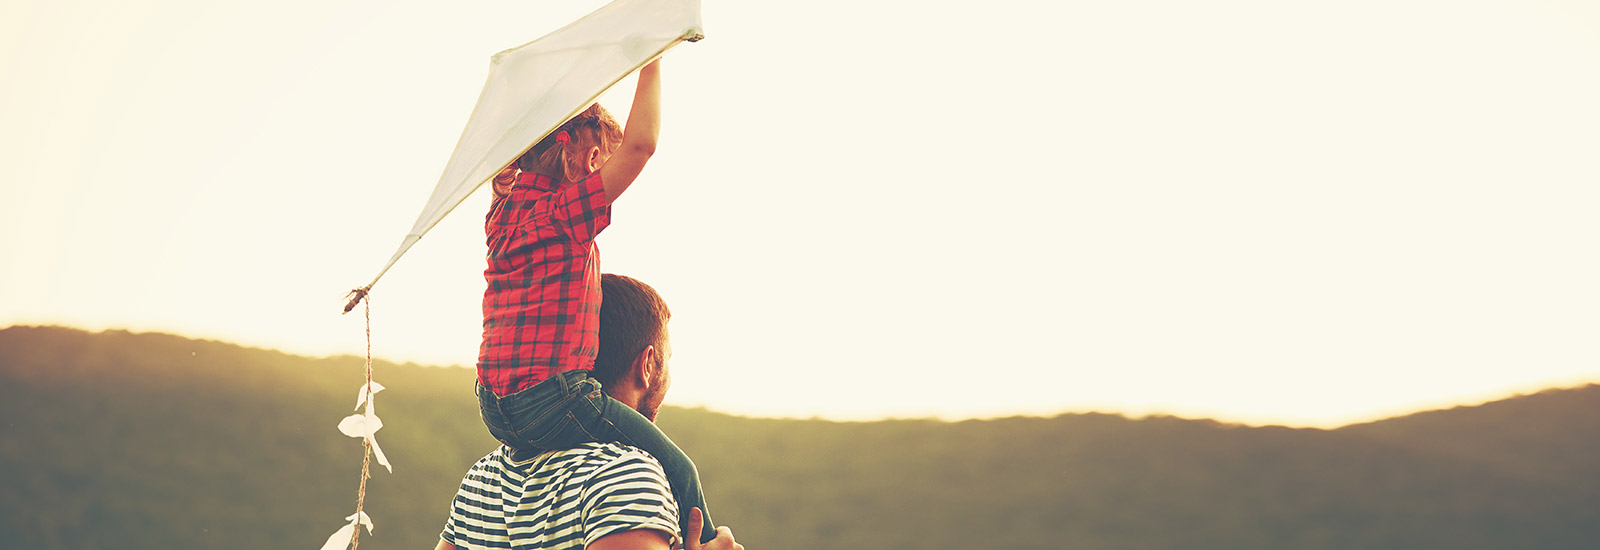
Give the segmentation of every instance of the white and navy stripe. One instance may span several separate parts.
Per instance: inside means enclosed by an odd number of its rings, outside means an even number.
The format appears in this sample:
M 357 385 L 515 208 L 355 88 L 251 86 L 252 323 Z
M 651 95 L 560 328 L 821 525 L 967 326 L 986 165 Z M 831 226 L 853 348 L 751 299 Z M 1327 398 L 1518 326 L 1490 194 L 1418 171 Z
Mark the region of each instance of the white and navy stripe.
M 677 507 L 659 462 L 638 448 L 612 443 L 587 443 L 572 449 L 547 453 L 515 463 L 509 449 L 501 447 L 477 462 L 463 479 L 441 538 L 463 550 L 484 548 L 527 549 L 581 549 L 605 535 L 636 529 L 654 529 L 669 535 L 670 543 L 677 545 Z

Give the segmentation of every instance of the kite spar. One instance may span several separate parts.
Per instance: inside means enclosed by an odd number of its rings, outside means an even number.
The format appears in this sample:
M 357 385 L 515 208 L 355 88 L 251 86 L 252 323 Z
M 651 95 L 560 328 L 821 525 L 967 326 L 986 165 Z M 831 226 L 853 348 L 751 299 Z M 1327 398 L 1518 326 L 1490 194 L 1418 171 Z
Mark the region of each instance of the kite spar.
M 370 289 L 416 242 L 468 196 L 559 125 L 589 106 L 608 88 L 675 45 L 701 40 L 700 0 L 615 0 L 578 20 L 533 42 L 493 55 L 486 84 L 437 185 L 415 223 L 390 259 L 369 284 L 351 291 L 343 311 L 347 313 L 365 298 Z

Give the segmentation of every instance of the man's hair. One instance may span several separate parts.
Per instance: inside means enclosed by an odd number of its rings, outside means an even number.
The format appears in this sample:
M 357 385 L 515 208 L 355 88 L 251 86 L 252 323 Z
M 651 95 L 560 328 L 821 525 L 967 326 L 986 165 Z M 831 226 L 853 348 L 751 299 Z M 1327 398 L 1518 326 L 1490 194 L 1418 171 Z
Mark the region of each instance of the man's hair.
M 666 304 L 652 287 L 630 277 L 606 273 L 602 275 L 602 305 L 599 317 L 599 349 L 592 376 L 604 386 L 609 387 L 618 382 L 629 369 L 632 362 L 647 346 L 655 345 L 658 356 L 662 351 L 664 329 L 671 314 Z

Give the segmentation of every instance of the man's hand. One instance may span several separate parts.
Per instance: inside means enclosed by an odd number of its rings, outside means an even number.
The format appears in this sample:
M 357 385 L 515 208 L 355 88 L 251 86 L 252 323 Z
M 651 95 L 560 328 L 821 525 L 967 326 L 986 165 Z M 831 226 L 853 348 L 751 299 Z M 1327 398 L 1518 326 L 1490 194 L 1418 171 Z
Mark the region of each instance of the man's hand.
M 735 541 L 730 528 L 726 526 L 720 526 L 716 528 L 716 537 L 711 541 L 703 545 L 699 542 L 699 534 L 703 529 L 704 523 L 703 516 L 699 508 L 691 508 L 688 526 L 689 535 L 685 540 L 685 550 L 744 550 L 743 546 Z

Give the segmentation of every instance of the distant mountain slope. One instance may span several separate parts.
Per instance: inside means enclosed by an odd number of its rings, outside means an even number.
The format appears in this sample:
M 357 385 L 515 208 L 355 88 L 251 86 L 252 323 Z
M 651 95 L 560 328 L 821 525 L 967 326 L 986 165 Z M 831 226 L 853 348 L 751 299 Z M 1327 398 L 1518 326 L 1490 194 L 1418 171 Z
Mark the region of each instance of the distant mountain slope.
M 1393 444 L 1458 460 L 1482 463 L 1527 479 L 1559 483 L 1596 472 L 1595 465 L 1600 456 L 1600 433 L 1600 385 L 1590 385 L 1582 388 L 1544 391 L 1537 394 L 1480 405 L 1419 413 L 1372 423 L 1343 427 L 1341 432 L 1389 442 Z
M 1201 420 L 1085 414 L 948 423 L 926 420 L 845 423 L 735 417 L 697 409 L 664 409 L 661 424 L 699 464 L 714 511 L 752 549 L 871 548 L 1408 548 L 1594 548 L 1600 537 L 1600 386 L 1587 386 L 1332 430 L 1242 427 Z M 352 509 L 360 458 L 359 444 L 333 428 L 351 409 L 361 377 L 360 358 L 315 359 L 159 334 L 95 333 L 52 327 L 14 327 L 0 331 L 0 546 L 23 548 L 316 548 Z M 379 528 L 362 548 L 431 548 L 461 473 L 493 445 L 476 418 L 471 370 L 379 363 L 377 378 L 391 389 L 378 396 L 385 427 L 378 435 L 397 470 L 374 473 L 368 507 Z
M 20 535 L 19 548 L 315 548 L 353 511 L 360 466 L 360 443 L 337 432 L 337 421 L 351 413 L 363 377 L 361 358 L 312 359 L 166 335 L 111 331 L 95 334 L 60 328 L 12 328 L 0 331 L 0 417 L 8 420 L 0 451 L 0 532 Z M 388 424 L 378 435 L 397 471 L 394 475 L 379 470 L 370 482 L 370 511 L 378 526 L 377 536 L 363 542 L 363 548 L 430 548 L 461 472 L 495 444 L 481 429 L 470 396 L 472 377 L 470 370 L 377 364 L 379 380 L 390 389 L 379 396 L 380 413 Z

